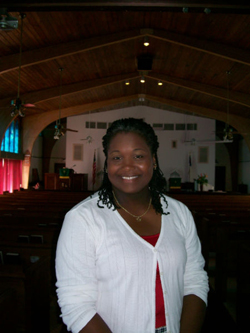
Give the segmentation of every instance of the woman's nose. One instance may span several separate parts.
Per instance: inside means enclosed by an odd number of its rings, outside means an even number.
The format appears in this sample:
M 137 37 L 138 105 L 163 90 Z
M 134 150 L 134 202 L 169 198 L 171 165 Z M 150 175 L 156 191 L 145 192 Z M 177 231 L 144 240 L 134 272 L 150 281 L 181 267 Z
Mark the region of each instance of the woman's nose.
M 124 158 L 123 163 L 123 167 L 128 168 L 134 167 L 135 163 L 134 159 L 130 158 Z

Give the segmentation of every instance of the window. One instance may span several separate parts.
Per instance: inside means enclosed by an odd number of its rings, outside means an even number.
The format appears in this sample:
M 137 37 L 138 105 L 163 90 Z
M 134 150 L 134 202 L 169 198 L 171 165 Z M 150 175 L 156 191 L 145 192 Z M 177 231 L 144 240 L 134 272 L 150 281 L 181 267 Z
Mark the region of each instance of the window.
M 199 163 L 208 163 L 209 149 L 209 147 L 199 147 L 198 160 Z
M 191 123 L 187 124 L 187 130 L 197 130 L 197 124 L 195 123 Z
M 20 120 L 16 119 L 14 120 L 13 120 L 9 127 L 7 129 L 5 133 L 4 137 L 2 141 L 1 147 L 1 151 L 9 152 L 18 154 L 19 152 L 19 148 L 20 132 L 20 128 L 19 121 Z
M 97 122 L 97 128 L 100 129 L 106 129 L 107 127 L 107 123 L 103 122 Z
M 83 161 L 83 144 L 73 144 L 73 160 L 76 161 Z
M 86 128 L 96 128 L 96 123 L 94 122 L 88 122 L 87 120 L 86 124 Z
M 163 128 L 163 124 L 157 123 L 153 123 L 153 126 L 152 127 L 156 130 L 162 130 Z
M 176 130 L 185 130 L 185 124 L 178 123 L 177 125 L 176 123 Z
M 169 123 L 165 123 L 167 124 L 164 124 L 164 130 L 172 130 L 170 131 L 174 130 L 174 124 Z

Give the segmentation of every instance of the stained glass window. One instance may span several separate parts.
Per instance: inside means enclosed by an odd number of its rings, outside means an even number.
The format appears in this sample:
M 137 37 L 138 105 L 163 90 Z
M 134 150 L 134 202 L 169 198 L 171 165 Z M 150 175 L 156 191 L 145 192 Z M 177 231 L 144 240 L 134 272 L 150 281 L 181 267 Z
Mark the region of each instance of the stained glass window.
M 18 119 L 14 120 L 13 120 L 9 127 L 7 129 L 5 133 L 5 135 L 1 145 L 1 151 L 9 152 L 14 153 L 19 153 L 19 123 Z

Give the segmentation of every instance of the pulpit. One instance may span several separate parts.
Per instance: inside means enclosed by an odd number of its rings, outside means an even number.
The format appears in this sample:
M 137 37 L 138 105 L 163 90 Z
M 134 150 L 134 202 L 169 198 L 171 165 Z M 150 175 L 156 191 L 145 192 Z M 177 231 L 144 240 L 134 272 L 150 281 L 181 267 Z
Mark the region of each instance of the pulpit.
M 57 173 L 45 173 L 44 182 L 44 186 L 45 190 L 61 190 L 68 191 L 66 190 L 77 191 L 87 191 L 88 189 L 88 174 L 76 174 L 70 170 L 73 170 L 71 169 L 67 169 L 67 170 Z

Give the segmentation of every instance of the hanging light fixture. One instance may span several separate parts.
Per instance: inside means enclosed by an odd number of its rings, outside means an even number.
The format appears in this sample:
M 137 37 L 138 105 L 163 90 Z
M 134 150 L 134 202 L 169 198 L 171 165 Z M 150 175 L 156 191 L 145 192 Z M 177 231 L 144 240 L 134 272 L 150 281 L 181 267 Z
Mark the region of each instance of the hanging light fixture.
M 144 39 L 144 43 L 143 43 L 145 47 L 148 47 L 150 45 L 148 36 L 145 36 Z
M 143 75 L 142 74 L 140 81 L 141 83 L 145 83 L 145 79 Z
M 59 117 L 57 121 L 56 119 L 55 131 L 54 135 L 54 139 L 57 140 L 66 133 L 63 132 L 64 127 L 61 124 L 61 114 L 62 96 L 62 74 L 63 68 L 59 68 L 60 76 L 60 89 L 59 106 Z
M 160 79 L 158 82 L 158 86 L 162 86 L 163 84 L 163 83 Z
M 227 115 L 226 124 L 223 133 L 223 139 L 226 140 L 233 140 L 233 129 L 229 127 L 229 88 L 230 90 L 229 83 L 229 75 L 232 73 L 229 71 L 226 72 L 227 76 Z
M 130 85 L 130 81 L 128 80 L 126 80 L 125 83 L 125 85 L 128 85 L 126 86 Z

